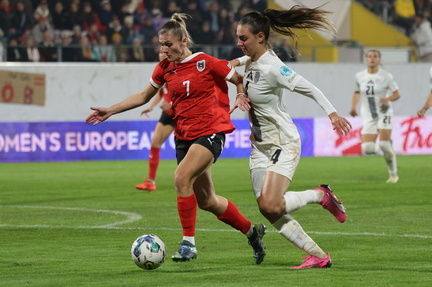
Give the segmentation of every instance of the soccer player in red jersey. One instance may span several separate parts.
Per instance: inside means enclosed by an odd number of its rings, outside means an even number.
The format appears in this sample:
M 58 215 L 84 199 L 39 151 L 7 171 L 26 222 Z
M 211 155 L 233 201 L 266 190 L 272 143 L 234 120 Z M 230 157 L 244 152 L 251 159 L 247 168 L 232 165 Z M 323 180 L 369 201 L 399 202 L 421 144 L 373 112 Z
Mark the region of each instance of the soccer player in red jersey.
M 240 95 L 244 93 L 242 82 L 244 78 L 234 70 L 227 61 L 217 59 L 203 53 L 192 53 L 189 48 L 193 43 L 186 28 L 184 20 L 185 14 L 175 13 L 169 21 L 165 23 L 159 32 L 159 41 L 167 58 L 159 63 L 154 70 L 149 83 L 142 92 L 133 95 L 119 103 L 107 108 L 91 107 L 94 112 L 86 119 L 87 123 L 97 124 L 107 119 L 112 115 L 132 109 L 147 103 L 159 90 L 165 84 L 170 92 L 174 115 L 176 152 L 178 164 L 174 176 L 177 199 L 178 212 L 183 230 L 183 239 L 178 250 L 171 258 L 177 262 L 187 261 L 197 257 L 197 251 L 195 243 L 195 232 L 197 205 L 202 209 L 213 213 L 220 220 L 245 234 L 253 250 L 256 264 L 260 264 L 263 260 L 265 255 L 265 248 L 261 240 L 265 232 L 265 226 L 262 224 L 255 226 L 241 214 L 235 204 L 223 197 L 216 195 L 211 176 L 211 166 L 217 159 L 222 152 L 226 133 L 231 133 L 234 129 L 229 116 L 229 104 L 226 80 L 237 86 L 237 91 Z M 247 100 L 243 96 L 238 96 L 235 105 L 239 107 L 250 107 Z M 215 85 L 220 89 L 220 93 L 216 92 Z M 222 77 L 226 82 L 221 82 Z

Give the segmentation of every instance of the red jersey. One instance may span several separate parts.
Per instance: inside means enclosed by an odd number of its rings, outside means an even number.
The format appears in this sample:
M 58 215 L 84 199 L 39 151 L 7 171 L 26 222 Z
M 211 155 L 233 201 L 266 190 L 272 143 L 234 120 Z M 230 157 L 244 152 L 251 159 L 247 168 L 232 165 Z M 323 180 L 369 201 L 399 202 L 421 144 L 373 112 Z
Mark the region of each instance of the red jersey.
M 226 60 L 221 60 L 200 52 L 189 56 L 180 63 L 174 62 L 170 62 L 166 59 L 160 62 L 156 67 L 151 78 L 150 82 L 155 88 L 161 88 L 165 83 L 170 94 L 172 106 L 174 113 L 175 135 L 178 138 L 184 140 L 192 140 L 202 136 L 221 132 L 230 133 L 235 129 L 230 119 L 229 110 L 229 106 L 228 87 L 226 81 L 234 75 L 235 71 Z

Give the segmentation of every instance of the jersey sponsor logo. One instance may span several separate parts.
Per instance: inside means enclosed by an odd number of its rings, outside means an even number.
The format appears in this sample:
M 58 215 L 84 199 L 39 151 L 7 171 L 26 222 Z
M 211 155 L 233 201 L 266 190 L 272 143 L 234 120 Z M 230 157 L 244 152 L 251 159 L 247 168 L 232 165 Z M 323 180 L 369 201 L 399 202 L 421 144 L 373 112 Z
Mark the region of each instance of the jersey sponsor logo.
M 280 66 L 280 72 L 282 76 L 290 76 L 293 72 L 290 68 L 286 66 L 282 66 L 281 68 Z
M 260 73 L 259 72 L 255 72 L 254 79 L 253 78 L 254 83 L 257 83 L 259 81 L 260 77 Z
M 197 69 L 200 73 L 201 72 L 205 70 L 205 60 L 199 60 L 201 61 L 197 61 Z

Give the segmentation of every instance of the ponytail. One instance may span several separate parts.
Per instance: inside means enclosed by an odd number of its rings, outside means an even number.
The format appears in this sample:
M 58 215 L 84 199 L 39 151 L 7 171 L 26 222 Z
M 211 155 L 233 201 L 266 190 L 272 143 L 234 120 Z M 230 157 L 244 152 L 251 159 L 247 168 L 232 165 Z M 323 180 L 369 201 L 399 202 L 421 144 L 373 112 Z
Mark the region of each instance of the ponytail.
M 186 27 L 186 23 L 184 19 L 191 18 L 191 16 L 187 14 L 183 13 L 174 13 L 169 21 L 168 21 L 164 24 L 159 32 L 159 35 L 164 34 L 170 31 L 172 31 L 173 35 L 177 37 L 179 41 L 186 37 L 188 41 L 188 47 L 192 46 L 194 43 Z

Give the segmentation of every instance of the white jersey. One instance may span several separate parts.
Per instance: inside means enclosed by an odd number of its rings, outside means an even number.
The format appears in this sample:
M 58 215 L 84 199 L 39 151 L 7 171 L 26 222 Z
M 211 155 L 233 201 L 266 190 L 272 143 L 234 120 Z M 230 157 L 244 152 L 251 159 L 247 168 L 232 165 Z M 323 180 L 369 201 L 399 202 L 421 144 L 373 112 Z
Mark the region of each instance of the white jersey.
M 249 58 L 246 62 L 244 81 L 245 92 L 251 101 L 251 109 L 249 113 L 252 131 L 251 136 L 251 141 L 255 146 L 272 145 L 281 146 L 285 144 L 300 141 L 300 137 L 297 129 L 291 118 L 282 103 L 282 97 L 287 95 L 283 93 L 284 89 L 300 93 L 313 99 L 322 107 L 327 114 L 335 112 L 334 108 L 320 90 L 288 67 L 276 56 L 272 50 L 268 50 L 255 62 L 251 62 Z
M 393 112 L 391 103 L 384 105 L 378 100 L 389 96 L 389 93 L 393 93 L 394 91 L 398 90 L 398 86 L 393 77 L 390 73 L 380 68 L 377 73 L 368 73 L 367 69 L 357 73 L 355 77 L 356 81 L 356 92 L 360 92 L 360 99 L 361 107 L 360 111 L 362 118 L 377 119 L 384 114 L 388 114 L 392 115 Z

